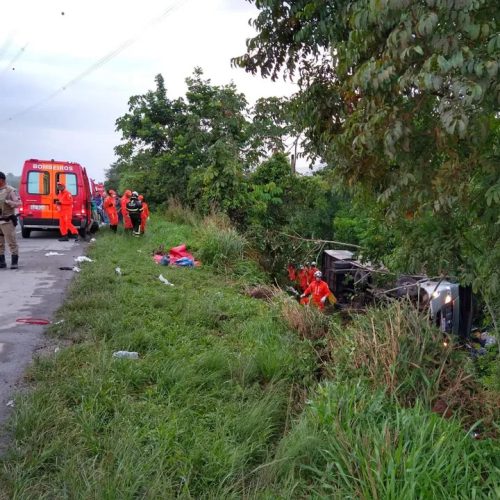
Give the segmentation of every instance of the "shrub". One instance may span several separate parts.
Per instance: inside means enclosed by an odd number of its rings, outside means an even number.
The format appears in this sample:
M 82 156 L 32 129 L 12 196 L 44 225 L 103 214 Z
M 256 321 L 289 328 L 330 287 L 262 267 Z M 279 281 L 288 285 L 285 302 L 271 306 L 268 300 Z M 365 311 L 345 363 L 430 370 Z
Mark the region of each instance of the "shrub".
M 470 433 L 464 432 L 457 420 L 447 421 L 425 410 L 418 404 L 412 408 L 403 408 L 389 400 L 382 390 L 373 391 L 366 383 L 341 381 L 324 383 L 320 386 L 299 421 L 279 445 L 275 460 L 260 473 L 260 487 L 271 484 L 271 488 L 280 491 L 280 496 L 332 498 L 493 498 L 500 479 L 498 463 L 498 447 L 493 440 L 475 441 Z M 284 484 L 289 490 L 283 492 Z
M 205 218 L 198 228 L 200 244 L 199 257 L 204 264 L 208 264 L 221 271 L 233 267 L 235 263 L 242 260 L 247 244 L 246 239 L 237 232 L 229 223 L 227 219 L 221 216 L 214 215 Z
M 183 206 L 181 202 L 176 198 L 171 197 L 168 201 L 168 205 L 165 214 L 168 221 L 179 224 L 184 224 L 194 226 L 198 223 L 199 218 L 189 207 Z

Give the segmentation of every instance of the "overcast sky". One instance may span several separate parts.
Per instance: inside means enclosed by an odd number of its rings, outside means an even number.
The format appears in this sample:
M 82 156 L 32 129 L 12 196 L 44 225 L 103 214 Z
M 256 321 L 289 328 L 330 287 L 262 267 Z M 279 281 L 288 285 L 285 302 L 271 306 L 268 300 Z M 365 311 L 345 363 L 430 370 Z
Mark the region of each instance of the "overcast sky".
M 233 80 L 251 103 L 260 96 L 288 95 L 294 91 L 293 85 L 282 82 L 276 83 L 246 74 L 243 70 L 231 68 L 230 59 L 245 53 L 245 41 L 254 33 L 247 21 L 258 13 L 254 6 L 243 0 L 18 0 L 10 2 L 3 1 L 0 19 L 0 170 L 20 174 L 24 160 L 32 158 L 79 162 L 85 166 L 93 178 L 103 181 L 105 169 L 114 161 L 113 149 L 121 140 L 115 129 L 115 120 L 126 112 L 129 97 L 154 89 L 154 75 L 163 73 L 170 98 L 184 95 L 186 89 L 184 81 L 196 65 L 201 67 L 214 84 L 225 84 Z M 126 49 L 61 92 L 64 86 L 90 69 L 106 55 L 125 45 Z

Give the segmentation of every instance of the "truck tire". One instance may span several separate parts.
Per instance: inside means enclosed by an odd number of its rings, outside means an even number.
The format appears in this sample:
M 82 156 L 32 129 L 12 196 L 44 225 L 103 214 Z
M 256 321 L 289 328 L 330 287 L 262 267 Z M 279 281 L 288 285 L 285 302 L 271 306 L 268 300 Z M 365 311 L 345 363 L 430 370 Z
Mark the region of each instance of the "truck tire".
M 21 232 L 22 237 L 25 238 L 29 238 L 31 233 L 31 229 L 22 227 Z

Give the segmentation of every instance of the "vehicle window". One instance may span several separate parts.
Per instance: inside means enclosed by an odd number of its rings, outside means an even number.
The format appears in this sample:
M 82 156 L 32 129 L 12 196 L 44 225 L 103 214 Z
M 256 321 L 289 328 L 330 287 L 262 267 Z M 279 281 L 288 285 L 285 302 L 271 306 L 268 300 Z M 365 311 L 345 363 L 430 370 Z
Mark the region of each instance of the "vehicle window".
M 27 185 L 28 194 L 48 195 L 50 191 L 50 177 L 49 172 L 30 171 L 28 172 Z
M 65 184 L 66 188 L 72 195 L 76 195 L 78 191 L 77 184 L 77 176 L 72 173 L 56 173 L 56 183 L 62 182 L 61 183 Z

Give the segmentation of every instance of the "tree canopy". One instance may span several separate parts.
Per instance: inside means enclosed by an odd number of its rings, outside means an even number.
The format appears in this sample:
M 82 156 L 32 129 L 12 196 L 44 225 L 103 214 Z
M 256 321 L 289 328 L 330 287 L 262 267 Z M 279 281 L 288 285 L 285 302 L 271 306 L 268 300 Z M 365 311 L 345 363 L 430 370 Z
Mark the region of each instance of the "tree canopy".
M 496 0 L 337 0 L 250 0 L 261 11 L 253 22 L 258 34 L 247 42 L 247 53 L 233 61 L 248 71 L 276 79 L 282 74 L 298 79 L 301 89 L 299 96 L 302 126 L 309 140 L 347 187 L 358 196 L 371 196 L 384 217 L 383 221 L 396 238 L 389 257 L 407 271 L 452 274 L 484 291 L 489 296 L 498 298 L 500 290 L 500 218 L 499 119 L 500 3 Z

